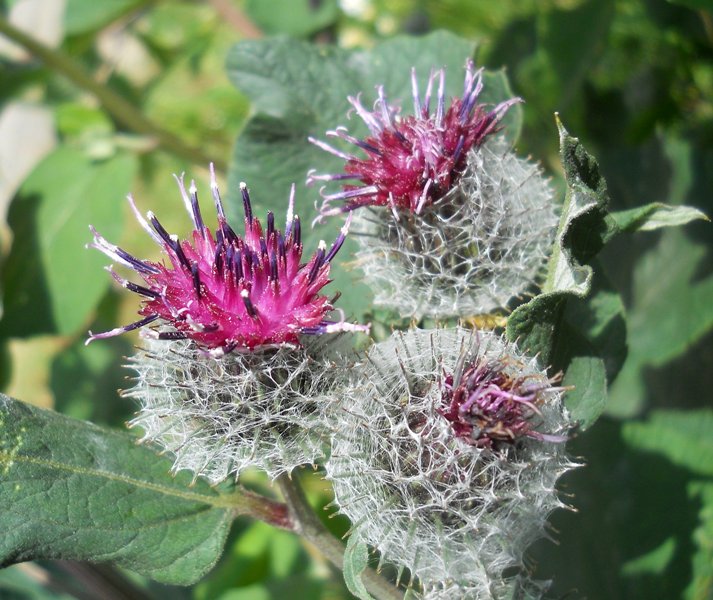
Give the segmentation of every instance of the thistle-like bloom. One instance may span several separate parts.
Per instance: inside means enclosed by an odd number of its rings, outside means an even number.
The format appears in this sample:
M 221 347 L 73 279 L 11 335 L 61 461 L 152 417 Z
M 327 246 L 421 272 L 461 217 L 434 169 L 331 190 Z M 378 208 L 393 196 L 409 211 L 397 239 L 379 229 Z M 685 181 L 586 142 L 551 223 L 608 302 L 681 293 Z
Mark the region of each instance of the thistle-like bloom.
M 240 183 L 245 217 L 245 235 L 239 237 L 227 223 L 213 168 L 211 164 L 211 190 L 218 218 L 215 234 L 204 224 L 194 181 L 186 191 L 182 177 L 176 177 L 181 196 L 195 228 L 188 240 L 180 241 L 177 236 L 169 234 L 150 211 L 144 219 L 130 195 L 128 200 L 139 222 L 164 252 L 169 261 L 159 262 L 139 259 L 107 241 L 93 228 L 94 239 L 91 246 L 98 249 L 116 262 L 135 271 L 144 280 L 142 285 L 124 279 L 110 269 L 111 274 L 121 285 L 143 297 L 142 320 L 104 333 L 90 334 L 88 341 L 114 336 L 155 322 L 168 327 L 153 333 L 160 339 L 190 339 L 216 356 L 237 350 L 284 344 L 299 344 L 299 335 L 364 330 L 368 327 L 327 319 L 334 306 L 320 291 L 329 281 L 330 263 L 342 245 L 348 230 L 349 218 L 329 250 L 323 240 L 307 264 L 301 264 L 302 246 L 300 220 L 293 212 L 294 186 L 291 194 L 284 233 L 276 228 L 273 212 L 268 212 L 266 230 L 253 215 L 247 185 Z
M 365 281 L 375 292 L 374 304 L 397 310 L 403 316 L 424 317 L 465 317 L 507 308 L 512 299 L 528 292 L 535 282 L 552 247 L 558 219 L 552 190 L 538 164 L 516 157 L 503 137 L 497 136 L 468 154 L 466 168 L 459 181 L 446 195 L 424 209 L 420 214 L 400 212 L 398 221 L 384 208 L 371 208 L 358 214 L 354 227 L 359 232 L 357 262 L 365 275 Z
M 326 466 L 328 478 L 333 482 L 337 505 L 353 524 L 353 534 L 379 550 L 383 560 L 409 568 L 425 591 L 442 591 L 445 597 L 496 598 L 514 583 L 514 568 L 522 568 L 525 549 L 543 534 L 547 518 L 552 509 L 562 506 L 554 488 L 558 477 L 574 465 L 566 458 L 564 443 L 570 422 L 562 401 L 562 392 L 533 359 L 526 358 L 514 346 L 491 332 L 460 330 L 415 330 L 394 334 L 389 340 L 372 346 L 362 364 L 362 375 L 345 392 L 342 408 L 333 415 L 332 454 Z M 449 597 L 446 590 L 461 590 Z
M 356 260 L 375 295 L 374 305 L 395 309 L 404 317 L 460 318 L 510 308 L 511 300 L 527 293 L 536 281 L 553 242 L 557 218 L 552 190 L 538 165 L 516 157 L 504 137 L 494 135 L 505 112 L 520 98 L 505 100 L 489 111 L 477 102 L 483 86 L 481 71 L 475 72 L 470 61 L 466 65 L 464 94 L 445 109 L 443 70 L 431 74 L 425 96 L 422 100 L 412 71 L 414 115 L 400 118 L 397 109 L 388 104 L 381 86 L 373 112 L 367 111 L 356 97 L 349 100 L 372 134 L 364 140 L 355 139 L 342 126 L 327 134 L 345 139 L 363 150 L 367 158 L 359 158 L 312 138 L 313 143 L 346 161 L 343 174 L 310 174 L 307 181 L 345 181 L 342 191 L 324 195 L 320 217 L 367 206 L 357 213 L 359 252 Z M 429 107 L 431 91 L 438 80 L 436 110 L 432 113 Z
M 321 174 L 311 171 L 306 182 L 358 180 L 359 184 L 345 184 L 343 191 L 324 196 L 321 215 L 331 215 L 365 206 L 388 206 L 397 214 L 397 209 L 420 213 L 424 207 L 443 197 L 455 184 L 465 168 L 469 151 L 480 146 L 487 137 L 497 130 L 499 122 L 510 106 L 521 100 L 514 98 L 502 102 L 490 110 L 477 102 L 483 88 L 482 69 L 475 72 L 472 61 L 467 60 L 463 96 L 454 99 L 446 110 L 444 69 L 433 72 L 428 81 L 425 97 L 421 98 L 415 72 L 412 68 L 413 115 L 400 118 L 398 109 L 388 103 L 383 86 L 377 87 L 378 97 L 372 113 L 361 104 L 359 96 L 347 98 L 371 133 L 364 141 L 351 136 L 344 126 L 327 132 L 327 136 L 340 138 L 363 150 L 367 156 L 362 158 L 341 151 L 319 140 L 309 138 L 312 143 L 346 161 L 343 174 Z M 435 112 L 431 112 L 430 104 L 433 87 L 437 80 L 438 84 Z M 335 201 L 344 203 L 337 207 L 331 206 Z

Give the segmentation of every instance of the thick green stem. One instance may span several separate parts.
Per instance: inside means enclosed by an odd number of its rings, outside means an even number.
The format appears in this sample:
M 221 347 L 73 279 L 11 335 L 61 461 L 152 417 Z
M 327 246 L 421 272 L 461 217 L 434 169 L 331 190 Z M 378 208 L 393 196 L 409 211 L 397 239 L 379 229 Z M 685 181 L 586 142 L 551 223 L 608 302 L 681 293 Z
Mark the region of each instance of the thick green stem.
M 309 504 L 303 491 L 296 478 L 296 474 L 291 478 L 288 474 L 283 474 L 276 479 L 295 525 L 295 531 L 310 542 L 339 570 L 343 570 L 343 560 L 345 547 L 320 521 Z M 378 600 L 403 600 L 403 593 L 396 587 L 371 568 L 367 568 L 362 574 L 362 579 L 368 591 Z
M 15 27 L 0 15 L 0 33 L 24 48 L 54 71 L 64 76 L 77 86 L 89 92 L 96 97 L 106 111 L 127 128 L 138 134 L 150 136 L 155 139 L 159 147 L 182 158 L 203 165 L 212 161 L 200 149 L 189 146 L 176 136 L 160 127 L 147 118 L 133 105 L 110 88 L 98 82 L 69 56 L 61 51 L 50 48 Z M 227 167 L 225 161 L 213 159 L 216 169 L 225 171 Z

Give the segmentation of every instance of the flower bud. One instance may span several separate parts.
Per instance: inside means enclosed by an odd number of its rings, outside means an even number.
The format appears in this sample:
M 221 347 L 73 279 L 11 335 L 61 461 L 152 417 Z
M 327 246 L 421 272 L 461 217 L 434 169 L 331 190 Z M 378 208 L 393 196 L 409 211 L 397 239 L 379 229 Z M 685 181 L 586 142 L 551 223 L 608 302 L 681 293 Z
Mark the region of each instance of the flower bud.
M 454 585 L 474 592 L 473 598 L 490 598 L 494 589 L 507 584 L 503 571 L 523 567 L 523 551 L 542 534 L 550 511 L 562 505 L 554 488 L 558 477 L 573 466 L 565 454 L 566 433 L 571 425 L 562 401 L 562 391 L 535 362 L 493 333 L 458 330 L 410 330 L 371 347 L 361 365 L 362 377 L 343 393 L 343 406 L 333 416 L 332 454 L 325 467 L 334 487 L 336 503 L 353 524 L 353 534 L 380 551 L 383 560 L 408 568 L 427 591 Z

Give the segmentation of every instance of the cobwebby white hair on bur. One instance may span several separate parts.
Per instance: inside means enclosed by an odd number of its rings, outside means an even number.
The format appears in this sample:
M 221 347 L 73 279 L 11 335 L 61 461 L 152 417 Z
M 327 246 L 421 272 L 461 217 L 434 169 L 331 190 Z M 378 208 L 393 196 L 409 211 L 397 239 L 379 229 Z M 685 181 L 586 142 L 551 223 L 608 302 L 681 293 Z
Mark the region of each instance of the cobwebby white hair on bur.
M 359 243 L 357 263 L 364 273 L 366 283 L 375 291 L 375 305 L 396 309 L 402 317 L 435 317 L 469 316 L 486 313 L 506 306 L 511 299 L 525 293 L 538 277 L 552 245 L 558 220 L 553 192 L 539 165 L 516 156 L 503 136 L 498 136 L 469 152 L 466 169 L 456 185 L 444 196 L 418 213 L 401 211 L 394 213 L 387 207 L 372 207 L 356 211 L 353 230 Z
M 312 464 L 323 458 L 328 447 L 328 438 L 322 426 L 324 422 L 323 412 L 338 381 L 337 377 L 345 367 L 338 343 L 331 335 L 329 341 L 319 337 L 307 339 L 304 347 L 284 345 L 247 352 L 232 352 L 216 359 L 187 340 L 170 341 L 146 339 L 143 346 L 130 360 L 130 367 L 136 371 L 135 386 L 122 394 L 138 401 L 140 410 L 129 426 L 138 426 L 144 430 L 142 441 L 154 442 L 174 455 L 174 473 L 184 469 L 217 483 L 250 467 L 262 469 L 273 479 L 299 465 Z
M 464 589 L 471 598 L 494 598 L 513 579 L 502 574 L 507 569 L 522 568 L 525 548 L 545 533 L 546 520 L 553 509 L 563 506 L 554 488 L 558 478 L 575 465 L 567 458 L 563 441 L 571 424 L 559 389 L 533 359 L 526 358 L 514 346 L 492 332 L 476 332 L 460 328 L 445 330 L 413 330 L 393 334 L 387 341 L 373 345 L 359 367 L 363 373 L 343 395 L 342 405 L 333 415 L 332 454 L 326 464 L 327 477 L 333 484 L 336 503 L 353 524 L 353 534 L 379 551 L 382 560 L 408 568 L 419 579 L 423 590 Z M 475 426 L 457 431 L 446 416 L 449 406 L 444 403 L 444 390 L 453 389 L 453 373 L 464 374 L 464 366 L 471 369 L 469 398 L 482 397 L 484 404 L 505 396 L 516 406 L 527 404 L 528 421 L 519 421 L 530 428 L 511 443 L 504 443 L 493 420 L 493 444 L 487 447 L 487 429 Z M 472 387 L 474 377 L 494 372 L 513 387 L 489 388 L 490 383 Z M 536 400 L 523 400 L 528 394 Z

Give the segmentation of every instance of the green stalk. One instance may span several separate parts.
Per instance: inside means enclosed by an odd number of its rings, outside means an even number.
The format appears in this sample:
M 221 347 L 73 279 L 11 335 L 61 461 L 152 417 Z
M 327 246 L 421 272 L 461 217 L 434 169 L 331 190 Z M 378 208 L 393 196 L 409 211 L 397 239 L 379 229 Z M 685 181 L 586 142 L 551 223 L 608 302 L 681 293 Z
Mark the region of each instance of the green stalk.
M 292 517 L 289 508 L 284 504 L 248 490 L 240 486 L 238 490 L 226 498 L 230 506 L 235 510 L 237 514 L 251 517 L 257 519 L 275 527 L 295 532 L 297 531 L 297 524 Z
M 160 127 L 143 115 L 136 107 L 110 88 L 98 82 L 80 65 L 64 52 L 50 48 L 10 24 L 4 17 L 0 16 L 0 33 L 25 49 L 51 69 L 65 77 L 78 87 L 94 95 L 106 111 L 131 131 L 154 138 L 158 146 L 164 150 L 182 158 L 205 166 L 212 160 L 199 149 L 189 146 L 176 136 Z M 224 171 L 228 168 L 224 161 L 213 159 L 216 169 Z
M 276 479 L 294 523 L 295 531 L 311 543 L 339 570 L 343 572 L 345 546 L 322 524 L 309 504 L 295 474 L 291 477 L 287 474 L 283 474 Z M 403 593 L 391 583 L 371 568 L 367 568 L 361 575 L 363 581 L 368 591 L 378 600 L 403 600 Z

